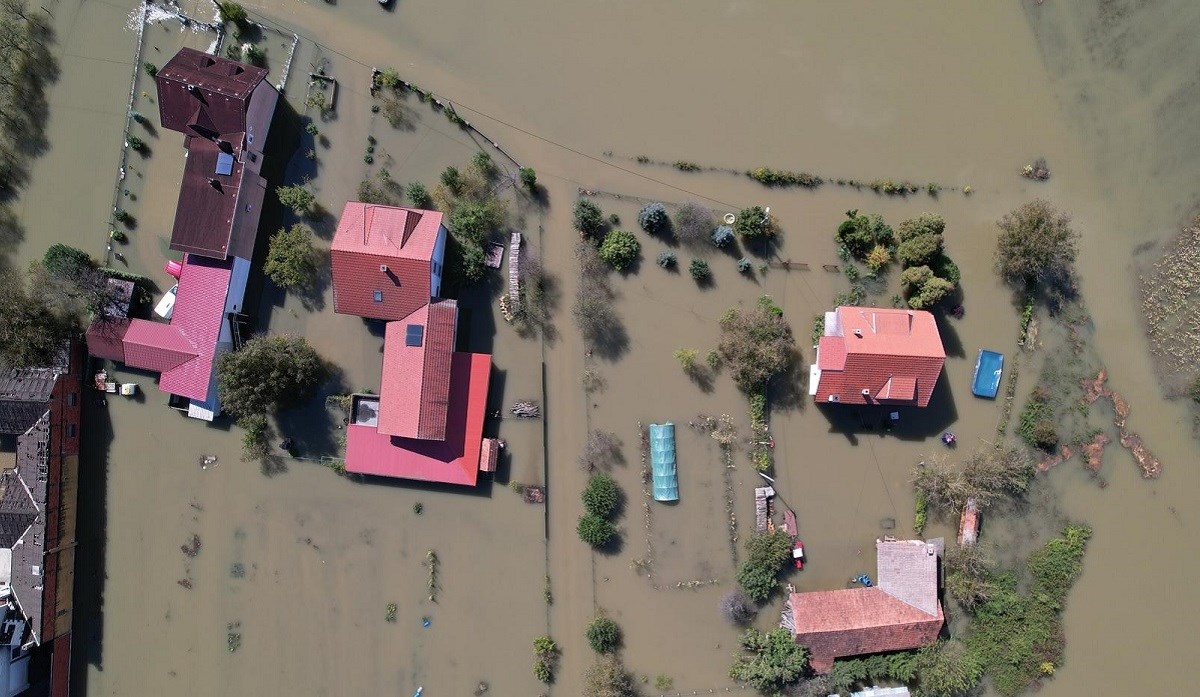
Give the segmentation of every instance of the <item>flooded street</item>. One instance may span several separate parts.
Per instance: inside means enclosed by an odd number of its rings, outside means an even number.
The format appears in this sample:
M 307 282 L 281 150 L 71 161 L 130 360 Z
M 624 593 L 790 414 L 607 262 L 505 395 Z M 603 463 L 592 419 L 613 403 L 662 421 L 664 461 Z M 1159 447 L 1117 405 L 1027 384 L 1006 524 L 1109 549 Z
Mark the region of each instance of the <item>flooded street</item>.
M 996 522 L 995 542 L 1051 533 L 1045 521 L 1065 517 L 1094 527 L 1083 575 L 1067 600 L 1065 661 L 1041 692 L 1052 697 L 1163 692 L 1190 682 L 1200 611 L 1182 592 L 1200 570 L 1192 549 L 1200 524 L 1200 446 L 1183 403 L 1163 401 L 1143 335 L 1134 266 L 1136 253 L 1173 235 L 1196 212 L 1200 157 L 1200 48 L 1193 36 L 1200 10 L 1189 3 L 1000 3 L 947 11 L 939 4 L 691 2 L 684 8 L 620 0 L 598 3 L 397 0 L 386 10 L 373 3 L 258 0 L 245 5 L 273 28 L 264 42 L 272 82 L 282 79 L 293 31 L 299 37 L 284 96 L 291 109 L 304 114 L 306 72 L 323 68 L 339 81 L 339 105 L 279 168 L 290 184 L 310 175 L 320 205 L 334 215 L 381 166 L 398 182 L 434 184 L 445 165 L 464 166 L 485 142 L 410 98 L 407 127 L 393 128 L 369 108 L 370 69 L 387 66 L 453 103 L 458 113 L 539 175 L 549 206 L 515 195 L 510 222 L 529 236 L 556 282 L 554 328 L 545 341 L 521 336 L 498 316 L 493 292 L 471 291 L 459 343 L 495 354 L 490 410 L 540 394 L 544 368 L 546 422 L 503 419 L 488 425 L 511 445 L 498 477 L 471 492 L 339 478 L 316 459 L 336 451 L 337 418 L 319 405 L 284 417 L 279 427 L 300 441 L 301 456 L 270 476 L 240 458 L 240 431 L 181 418 L 142 373 L 143 399 L 88 406 L 88 469 L 95 496 L 81 503 L 80 572 L 77 632 L 76 676 L 89 694 L 390 694 L 465 695 L 486 681 L 492 694 L 577 694 L 591 654 L 581 628 L 600 609 L 624 629 L 624 660 L 638 678 L 671 677 L 670 693 L 726 689 L 736 633 L 716 612 L 744 549 L 731 541 L 725 486 L 732 485 L 738 537 L 750 532 L 757 476 L 743 451 L 728 470 L 716 441 L 687 425 L 701 414 L 730 414 L 747 435 L 746 401 L 723 372 L 705 390 L 679 370 L 676 348 L 714 349 L 720 315 L 768 293 L 782 307 L 809 363 L 811 323 L 850 282 L 821 266 L 838 263 L 832 234 L 848 210 L 882 214 L 892 226 L 927 209 L 945 216 L 947 251 L 962 269 L 966 315 L 940 326 L 949 358 L 930 409 L 890 430 L 805 403 L 771 413 L 777 490 L 797 515 L 810 563 L 786 579 L 802 590 L 832 589 L 875 567 L 871 542 L 882 534 L 912 534 L 912 464 L 943 449 L 935 436 L 952 426 L 963 452 L 994 440 L 1003 404 L 971 397 L 969 385 L 978 348 L 1016 354 L 1020 309 L 991 269 L 997 218 L 1033 197 L 1046 197 L 1071 214 L 1082 236 L 1078 266 L 1098 358 L 1133 409 L 1128 421 L 1164 463 L 1161 480 L 1144 481 L 1126 450 L 1108 447 L 1101 486 L 1075 459 L 1040 477 L 1049 491 L 1035 522 Z M 49 151 L 34 163 L 31 186 L 17 204 L 27 236 L 12 258 L 25 263 L 59 241 L 104 255 L 137 39 L 134 3 L 60 0 L 53 5 L 61 74 L 50 93 Z M 719 214 L 767 205 L 783 229 L 778 258 L 798 263 L 738 273 L 736 252 L 674 248 L 682 267 L 698 256 L 714 268 L 711 288 L 653 263 L 665 243 L 643 234 L 640 266 L 612 279 L 628 344 L 616 355 L 587 355 L 569 310 L 579 279 L 570 209 L 580 187 L 631 230 L 643 202 L 700 200 Z M 267 284 L 250 319 L 260 331 L 300 333 L 341 369 L 335 391 L 378 389 L 382 340 L 355 317 L 334 315 L 327 278 L 314 299 L 286 296 Z M 181 134 L 160 129 L 116 193 L 138 220 L 123 251 L 130 269 L 169 285 L 162 268 L 183 163 Z M 612 472 L 626 493 L 619 550 L 597 555 L 575 538 L 585 474 L 576 460 L 592 428 L 619 436 L 624 460 Z M 681 501 L 644 514 L 638 425 L 669 420 L 677 424 Z M 829 182 L 815 191 L 765 188 L 746 177 L 721 171 L 681 172 L 659 161 L 741 170 L 765 165 L 837 178 L 912 180 L 922 191 L 896 198 Z M 206 47 L 213 37 L 167 21 L 146 26 L 144 55 L 167 57 L 183 45 Z M 550 634 L 563 650 L 557 681 L 547 689 L 530 673 L 532 639 Z M 547 484 L 548 508 L 526 505 L 507 483 Z M 156 115 L 151 82 L 140 69 L 134 109 Z M 1054 174 L 1047 183 L 1021 178 L 1022 165 L 1044 156 Z M 1039 373 L 1023 366 L 1016 394 L 1018 411 Z M 429 550 L 438 557 L 436 601 L 429 601 Z M 777 623 L 779 598 L 759 615 L 759 627 Z M 212 7 L 193 0 L 181 10 L 210 19 Z M 277 212 L 264 218 L 260 238 L 283 224 Z M 601 388 L 584 393 L 585 369 L 601 377 Z M 362 158 L 368 135 L 374 138 L 374 165 Z

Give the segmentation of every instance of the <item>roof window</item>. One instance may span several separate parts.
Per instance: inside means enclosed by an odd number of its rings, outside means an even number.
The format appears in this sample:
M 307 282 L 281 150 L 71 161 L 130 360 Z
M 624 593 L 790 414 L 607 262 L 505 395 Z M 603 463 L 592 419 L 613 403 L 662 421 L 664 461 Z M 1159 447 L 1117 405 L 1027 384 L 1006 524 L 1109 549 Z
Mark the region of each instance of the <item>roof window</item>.
M 376 303 L 382 303 L 383 299 L 383 295 L 382 290 L 373 290 L 373 301 Z
M 423 336 L 424 326 L 417 324 L 409 324 L 406 328 L 406 332 L 405 345 L 409 347 L 421 347 L 423 344 Z

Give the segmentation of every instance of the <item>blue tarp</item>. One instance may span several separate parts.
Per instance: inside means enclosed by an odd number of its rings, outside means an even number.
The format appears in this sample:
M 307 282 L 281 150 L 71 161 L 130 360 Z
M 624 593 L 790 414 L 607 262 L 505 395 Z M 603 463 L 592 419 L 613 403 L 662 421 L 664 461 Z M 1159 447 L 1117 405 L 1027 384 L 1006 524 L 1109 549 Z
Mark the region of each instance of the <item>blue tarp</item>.
M 679 499 L 676 459 L 675 434 L 673 422 L 662 424 L 650 424 L 649 429 L 650 450 L 653 480 L 653 495 L 656 501 L 675 501 Z
M 1002 374 L 1004 358 L 1002 354 L 987 350 L 979 350 L 973 381 L 972 391 L 978 397 L 995 398 L 998 392 Z

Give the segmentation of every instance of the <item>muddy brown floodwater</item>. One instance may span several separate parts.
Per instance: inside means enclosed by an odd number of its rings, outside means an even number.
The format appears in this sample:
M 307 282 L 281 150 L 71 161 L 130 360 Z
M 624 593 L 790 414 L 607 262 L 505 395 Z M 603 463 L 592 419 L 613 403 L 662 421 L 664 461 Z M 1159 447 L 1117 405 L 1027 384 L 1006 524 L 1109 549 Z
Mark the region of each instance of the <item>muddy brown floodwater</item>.
M 731 413 L 746 433 L 745 406 L 725 374 L 705 393 L 681 373 L 671 354 L 678 347 L 712 348 L 722 312 L 767 292 L 780 304 L 804 346 L 813 317 L 848 287 L 844 277 L 819 270 L 836 261 L 831 234 L 848 208 L 881 213 L 892 223 L 928 209 L 946 217 L 948 251 L 963 269 L 966 317 L 944 325 L 949 356 L 934 408 L 888 433 L 836 424 L 811 405 L 771 415 L 779 493 L 796 510 L 811 564 L 789 580 L 803 589 L 835 588 L 874 566 L 870 547 L 885 517 L 909 533 L 914 508 L 907 473 L 919 457 L 941 448 L 934 435 L 951 425 L 963 446 L 994 437 L 1001 404 L 974 399 L 967 388 L 977 348 L 1016 352 L 1017 312 L 990 270 L 995 219 L 1033 196 L 1047 196 L 1072 214 L 1083 237 L 1078 268 L 1110 386 L 1133 404 L 1129 422 L 1164 463 L 1161 480 L 1143 481 L 1127 452 L 1109 447 L 1102 490 L 1076 460 L 1045 475 L 1053 511 L 1094 526 L 1084 573 L 1067 602 L 1067 657 L 1043 693 L 1062 697 L 1166 691 L 1190 683 L 1200 611 L 1185 593 L 1198 572 L 1194 540 L 1200 529 L 1198 454 L 1183 406 L 1161 400 L 1141 332 L 1132 267 L 1135 249 L 1170 236 L 1195 208 L 1200 161 L 1200 45 L 1193 38 L 1200 8 L 1190 2 L 994 3 L 947 8 L 937 3 L 692 1 L 688 3 L 419 0 L 326 3 L 265 0 L 247 7 L 301 40 L 285 97 L 303 112 L 304 71 L 323 64 L 342 82 L 336 117 L 318 123 L 330 145 L 313 144 L 316 160 L 293 156 L 287 177 L 311 176 L 321 204 L 336 213 L 362 178 L 384 164 L 398 181 L 433 184 L 442 166 L 464 165 L 481 144 L 422 104 L 411 103 L 412 129 L 393 130 L 368 111 L 369 66 L 394 65 L 405 78 L 449 98 L 463 115 L 539 174 L 550 207 L 523 200 L 514 207 L 514 223 L 531 235 L 558 284 L 555 336 L 543 344 L 506 327 L 481 293 L 468 302 L 467 343 L 495 351 L 497 406 L 538 393 L 543 360 L 548 389 L 549 541 L 541 509 L 521 503 L 505 481 L 542 482 L 541 423 L 500 422 L 514 453 L 498 482 L 472 493 L 349 481 L 310 461 L 293 461 L 272 477 L 239 460 L 238 434 L 177 417 L 156 391 L 88 414 L 92 497 L 80 506 L 91 527 L 80 534 L 80 593 L 78 674 L 90 694 L 406 694 L 423 684 L 428 695 L 467 694 L 483 679 L 495 694 L 536 694 L 530 641 L 548 632 L 564 650 L 553 694 L 576 695 L 589 657 L 581 626 L 601 608 L 624 627 L 626 664 L 640 677 L 669 676 L 676 691 L 723 689 L 736 633 L 716 615 L 717 598 L 734 583 L 724 479 L 733 482 L 739 535 L 748 532 L 755 478 L 743 452 L 728 472 L 714 440 L 685 427 L 699 413 Z M 17 260 L 37 258 L 54 241 L 103 252 L 134 54 L 131 2 L 52 2 L 62 72 L 50 95 L 49 150 L 34 166 L 33 183 L 18 205 L 28 230 Z M 716 283 L 707 291 L 652 264 L 662 244 L 644 236 L 641 269 L 614 281 L 628 344 L 620 356 L 587 358 L 568 311 L 577 283 L 569 209 L 578 186 L 605 193 L 596 202 L 633 227 L 639 199 L 702 200 L 719 212 L 768 204 L 785 232 L 779 255 L 812 268 L 737 274 L 734 256 L 708 251 Z M 267 290 L 254 318 L 261 329 L 301 332 L 342 368 L 344 386 L 377 388 L 380 342 L 355 318 L 332 315 L 326 290 L 308 305 Z M 584 474 L 575 463 L 589 428 L 613 431 L 623 440 L 625 462 L 613 472 L 627 492 L 621 548 L 594 555 L 574 538 Z M 126 254 L 131 267 L 159 280 L 182 158 L 178 134 L 160 132 L 131 187 L 138 224 Z M 942 194 L 892 198 L 829 184 L 814 192 L 765 189 L 743 177 L 715 172 L 688 174 L 633 161 L 637 155 L 743 169 L 765 165 L 842 177 L 943 183 Z M 652 507 L 650 531 L 643 520 L 636 424 L 667 420 L 679 425 L 681 503 Z M 303 451 L 315 456 L 333 449 L 335 418 L 315 408 L 304 413 Z M 146 28 L 151 56 L 207 41 L 166 24 Z M 1048 533 L 1045 524 L 1015 522 L 995 535 L 1004 545 Z M 1019 177 L 1020 167 L 1043 155 L 1054 176 L 1044 184 Z M 428 601 L 426 552 L 439 557 L 437 602 Z M 277 72 L 289 42 L 271 33 L 266 59 Z M 580 379 L 588 366 L 604 378 L 605 388 L 585 396 Z M 654 552 L 652 580 L 633 571 L 649 540 Z M 361 161 L 368 133 L 379 142 L 374 168 Z M 1032 388 L 1034 371 L 1022 371 L 1017 405 Z M 191 0 L 183 10 L 211 17 L 211 6 Z M 777 619 L 777 601 L 759 616 L 764 628 Z M 193 557 L 183 552 L 195 534 L 203 545 Z M 220 457 L 216 468 L 200 468 L 203 453 Z M 397 603 L 397 622 L 384 620 L 388 603 Z M 549 572 L 553 605 L 543 598 Z

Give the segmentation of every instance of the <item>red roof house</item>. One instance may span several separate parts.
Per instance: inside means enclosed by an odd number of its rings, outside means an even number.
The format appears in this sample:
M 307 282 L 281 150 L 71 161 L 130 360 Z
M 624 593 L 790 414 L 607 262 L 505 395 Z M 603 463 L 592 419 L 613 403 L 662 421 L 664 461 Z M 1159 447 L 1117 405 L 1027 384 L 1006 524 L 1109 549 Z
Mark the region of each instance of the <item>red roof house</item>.
M 490 355 L 455 352 L 458 307 L 454 300 L 439 299 L 446 232 L 439 212 L 351 202 L 345 207 L 332 244 L 331 261 L 336 312 L 386 321 L 380 395 L 354 395 L 347 435 L 345 470 L 356 473 L 473 486 L 483 465 L 495 462 L 484 449 L 482 433 L 490 374 Z
M 263 87 L 275 91 L 265 80 L 268 70 L 185 47 L 179 50 L 155 75 L 159 98 L 160 122 L 166 128 L 187 134 L 210 138 L 226 133 L 247 132 L 254 120 L 249 117 L 253 96 Z
M 927 406 L 945 361 L 945 352 L 933 314 L 923 311 L 841 306 L 825 314 L 825 331 L 818 344 L 817 357 L 810 369 L 810 393 L 818 403 L 835 403 Z
M 942 540 L 878 540 L 877 544 L 877 584 L 872 587 L 798 593 L 790 595 L 784 626 L 792 630 L 798 643 L 809 648 L 812 668 L 818 672 L 828 672 L 837 658 L 917 648 L 935 641 L 945 620 L 938 596 L 938 561 L 942 553 Z
M 349 201 L 344 207 L 331 248 L 331 261 L 333 273 L 334 309 L 339 313 L 392 321 L 404 319 L 439 295 L 446 236 L 440 212 L 395 207 Z

